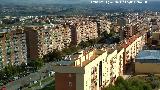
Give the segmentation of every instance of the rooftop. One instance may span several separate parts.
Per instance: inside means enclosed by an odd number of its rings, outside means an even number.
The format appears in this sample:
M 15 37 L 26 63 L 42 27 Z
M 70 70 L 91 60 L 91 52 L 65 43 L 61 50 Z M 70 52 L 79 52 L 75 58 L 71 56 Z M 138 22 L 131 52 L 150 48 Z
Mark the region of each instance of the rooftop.
M 92 50 L 86 50 L 88 51 L 85 50 L 78 53 L 76 53 L 67 57 L 67 58 L 61 61 L 57 62 L 58 67 L 59 65 L 62 66 L 60 65 L 65 66 L 69 66 L 82 67 L 86 66 L 86 65 L 94 60 L 99 56 L 105 52 L 101 50 L 90 49 Z M 89 58 L 86 57 L 89 55 Z
M 147 63 L 160 63 L 160 50 L 142 50 L 138 55 L 136 58 L 136 62 Z

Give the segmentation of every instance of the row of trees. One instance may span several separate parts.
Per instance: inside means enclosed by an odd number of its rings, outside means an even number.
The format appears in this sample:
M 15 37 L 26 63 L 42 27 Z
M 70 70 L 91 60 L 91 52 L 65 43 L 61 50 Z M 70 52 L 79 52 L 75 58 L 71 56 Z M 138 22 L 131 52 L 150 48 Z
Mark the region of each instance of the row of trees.
M 19 66 L 15 66 L 11 64 L 8 64 L 4 69 L 0 70 L 0 78 L 1 80 L 6 77 L 6 78 L 10 78 L 9 77 L 17 75 L 21 73 L 27 69 L 25 68 L 26 66 L 27 65 L 23 64 Z
M 61 60 L 62 58 L 63 57 L 67 55 L 70 55 L 78 51 L 79 49 L 79 47 L 74 46 L 70 46 L 72 47 L 65 48 L 61 51 L 60 51 L 56 49 L 55 49 L 51 52 L 50 52 L 47 54 L 43 56 L 43 58 L 44 62 L 48 62 L 57 61 Z
M 54 49 L 53 51 L 48 53 L 49 54 L 44 55 L 43 58 L 44 62 L 58 61 L 58 60 L 62 59 L 63 53 L 61 51 Z
M 125 80 L 121 77 L 118 77 L 116 81 L 115 80 L 115 85 L 110 85 L 104 90 L 152 90 L 151 86 L 143 81 L 139 79 L 133 79 Z
M 111 30 L 109 34 L 107 31 L 104 31 L 101 35 L 102 37 L 107 38 L 113 37 L 113 36 L 117 33 L 113 31 L 115 30 Z
M 92 46 L 99 43 L 100 38 L 95 38 L 97 39 L 91 39 L 86 42 L 82 41 L 83 42 L 80 42 L 78 46 L 81 48 L 85 48 L 91 46 Z
M 27 66 L 33 68 L 35 70 L 37 70 L 41 68 L 44 64 L 44 60 L 39 58 L 38 59 L 29 61 Z
M 119 34 L 112 30 L 111 31 L 108 35 L 107 31 L 104 31 L 101 35 L 101 39 L 100 37 L 99 43 L 103 43 L 112 44 L 120 42 L 120 39 Z
M 9 63 L 6 67 L 1 70 L 0 71 L 0 83 L 3 83 L 4 84 L 10 81 L 11 80 L 13 80 L 13 77 L 18 76 L 18 77 L 22 77 L 28 73 L 28 72 L 32 72 L 33 70 L 33 72 L 39 69 L 43 66 L 44 62 L 42 59 L 35 59 L 37 60 L 33 60 L 28 63 L 28 65 L 27 65 L 24 63 L 23 63 L 20 65 L 13 65 Z

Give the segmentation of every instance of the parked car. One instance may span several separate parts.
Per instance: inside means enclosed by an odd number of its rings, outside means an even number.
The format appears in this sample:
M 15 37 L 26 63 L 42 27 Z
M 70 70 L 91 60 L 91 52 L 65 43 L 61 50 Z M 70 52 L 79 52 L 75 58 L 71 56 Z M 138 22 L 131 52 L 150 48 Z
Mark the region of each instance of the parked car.
M 18 78 L 18 76 L 14 77 L 15 80 L 19 79 Z
M 33 81 L 33 84 L 37 83 L 39 81 L 34 80 L 36 81 Z
M 54 71 L 50 71 L 50 76 L 52 76 L 56 73 Z

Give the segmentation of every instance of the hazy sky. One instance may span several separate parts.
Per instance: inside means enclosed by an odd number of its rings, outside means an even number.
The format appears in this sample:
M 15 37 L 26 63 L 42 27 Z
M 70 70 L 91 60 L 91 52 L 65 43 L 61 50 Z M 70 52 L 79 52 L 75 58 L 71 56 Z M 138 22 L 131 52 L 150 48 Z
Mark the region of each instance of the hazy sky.
M 49 3 L 47 4 L 59 3 L 63 4 L 64 3 L 77 3 L 88 2 L 88 3 L 92 0 L 0 0 L 1 3 L 27 3 L 25 4 L 30 3 Z M 138 0 L 141 1 L 160 1 L 160 0 Z M 105 1 L 116 1 L 114 0 L 102 0 Z M 133 1 L 138 1 L 136 0 L 132 0 Z M 130 1 L 130 0 L 126 0 L 126 1 Z M 124 0 L 121 0 L 122 1 Z M 119 1 L 119 0 L 118 0 L 118 1 Z
M 0 0 L 0 3 L 77 3 L 85 1 L 89 1 L 88 2 L 92 0 Z

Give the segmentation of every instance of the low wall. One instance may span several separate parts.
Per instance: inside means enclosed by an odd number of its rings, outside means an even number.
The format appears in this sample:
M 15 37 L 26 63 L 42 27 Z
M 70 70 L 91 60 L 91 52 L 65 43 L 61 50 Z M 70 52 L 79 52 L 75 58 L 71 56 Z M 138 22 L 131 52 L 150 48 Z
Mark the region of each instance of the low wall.
M 136 74 L 140 74 L 149 73 L 160 74 L 160 63 L 143 63 L 135 62 L 135 72 Z

